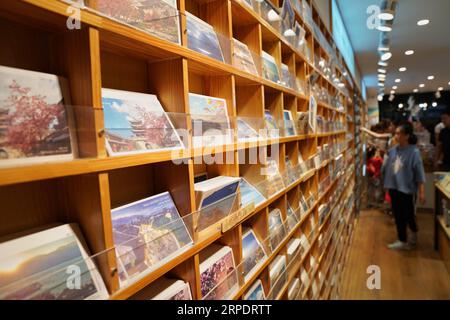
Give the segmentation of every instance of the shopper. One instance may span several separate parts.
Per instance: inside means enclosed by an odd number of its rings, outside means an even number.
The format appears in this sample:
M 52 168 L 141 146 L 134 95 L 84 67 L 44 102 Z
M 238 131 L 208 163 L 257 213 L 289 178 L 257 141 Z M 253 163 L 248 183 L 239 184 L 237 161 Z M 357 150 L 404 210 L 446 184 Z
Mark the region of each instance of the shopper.
M 444 124 L 444 128 L 440 132 L 439 137 L 437 141 L 437 150 L 435 160 L 435 167 L 441 171 L 450 172 L 450 110 L 448 107 L 441 116 L 442 123 Z M 442 164 L 440 165 L 441 160 Z
M 382 172 L 384 180 L 384 188 L 388 190 L 391 199 L 393 212 L 397 229 L 398 240 L 388 246 L 391 249 L 402 249 L 407 250 L 416 246 L 418 229 L 415 214 L 415 198 L 418 193 L 420 203 L 425 203 L 425 174 L 420 152 L 416 146 L 417 138 L 414 134 L 412 124 L 406 123 L 396 128 L 395 137 L 398 143 L 396 146 L 389 150 L 382 168 Z M 412 232 L 408 242 L 407 231 L 407 225 Z

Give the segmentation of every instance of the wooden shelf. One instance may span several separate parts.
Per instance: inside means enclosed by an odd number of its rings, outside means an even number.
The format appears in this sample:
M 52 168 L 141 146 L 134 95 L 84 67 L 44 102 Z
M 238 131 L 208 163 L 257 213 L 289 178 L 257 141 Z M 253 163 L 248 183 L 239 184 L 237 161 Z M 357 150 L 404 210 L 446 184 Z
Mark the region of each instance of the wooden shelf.
M 354 174 L 344 174 L 331 181 L 327 189 L 318 197 L 318 184 L 328 178 L 335 161 L 332 157 L 247 212 L 234 226 L 223 231 L 214 224 L 207 233 L 193 232 L 194 244 L 181 254 L 126 287 L 119 286 L 110 211 L 123 205 L 164 192 L 170 192 L 181 216 L 186 218 L 197 209 L 193 179 L 198 173 L 207 172 L 209 179 L 221 175 L 244 178 L 254 185 L 265 179 L 260 172 L 265 160 L 273 157 L 283 175 L 287 171 L 287 158 L 295 168 L 299 163 L 299 156 L 306 160 L 317 153 L 319 147 L 346 142 L 345 131 L 301 134 L 254 142 L 241 142 L 234 136 L 231 144 L 209 148 L 191 148 L 192 137 L 188 137 L 187 149 L 175 151 L 164 151 L 116 157 L 107 157 L 101 87 L 156 95 L 167 112 L 186 116 L 176 121 L 176 128 L 191 131 L 189 92 L 226 99 L 229 118 L 255 118 L 264 124 L 264 112 L 268 108 L 284 132 L 284 110 L 290 111 L 295 120 L 299 113 L 308 111 L 310 96 L 255 75 L 187 48 L 185 12 L 190 12 L 209 23 L 229 41 L 233 53 L 232 38 L 244 43 L 255 53 L 269 52 L 280 67 L 282 63 L 288 65 L 291 74 L 304 83 L 313 72 L 318 72 L 320 85 L 331 94 L 339 94 L 346 111 L 340 111 L 326 103 L 318 102 L 318 113 L 326 122 L 337 121 L 347 128 L 347 114 L 354 120 L 353 103 L 350 98 L 356 93 L 349 87 L 350 97 L 322 74 L 320 70 L 257 13 L 237 0 L 178 0 L 182 45 L 174 44 L 85 8 L 81 10 L 81 30 L 67 30 L 68 4 L 58 0 L 13 0 L 0 3 L 0 31 L 7 53 L 0 56 L 0 65 L 54 74 L 67 78 L 75 111 L 79 156 L 71 161 L 34 164 L 0 169 L 0 197 L 7 213 L 0 218 L 0 236 L 6 236 L 55 223 L 76 223 L 80 226 L 92 255 L 108 252 L 97 264 L 112 300 L 131 299 L 164 275 L 189 282 L 194 299 L 202 299 L 199 270 L 201 253 L 214 243 L 232 247 L 236 265 L 242 263 L 242 234 L 244 227 L 252 227 L 262 240 L 268 237 L 268 213 L 271 208 L 279 208 L 285 221 L 287 204 L 298 204 L 301 195 L 314 194 L 317 199 L 262 265 L 239 289 L 233 298 L 240 300 L 256 279 L 261 278 L 267 293 L 270 289 L 267 279 L 269 265 L 280 254 L 285 254 L 288 241 L 302 233 L 313 234 L 309 250 L 304 252 L 277 298 L 285 298 L 290 283 L 311 254 L 320 257 L 314 275 L 330 252 L 331 236 L 325 246 L 317 247 L 319 237 L 335 231 L 330 228 L 331 213 L 336 206 L 337 201 L 320 226 L 316 226 L 311 233 L 307 220 L 318 217 L 319 205 L 329 200 L 329 195 L 345 182 L 343 190 L 347 190 Z M 307 36 L 313 59 L 316 49 L 322 57 L 327 55 L 308 27 Z M 234 162 L 208 164 L 205 157 L 230 155 Z M 254 163 L 239 162 L 253 150 L 263 156 Z M 323 31 L 324 27 L 313 5 L 314 18 Z M 339 153 L 344 155 L 354 147 L 349 146 Z M 297 12 L 295 17 L 301 25 L 305 25 Z M 345 222 L 350 224 L 354 216 L 347 216 Z M 280 6 L 282 1 L 274 0 L 274 4 Z M 343 199 L 344 191 L 337 197 Z

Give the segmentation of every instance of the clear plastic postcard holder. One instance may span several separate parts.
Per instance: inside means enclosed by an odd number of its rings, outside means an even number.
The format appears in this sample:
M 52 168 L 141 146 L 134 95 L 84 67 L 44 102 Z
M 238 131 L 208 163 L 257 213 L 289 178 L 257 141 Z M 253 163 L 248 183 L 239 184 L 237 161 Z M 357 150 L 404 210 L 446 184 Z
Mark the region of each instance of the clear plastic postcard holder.
M 148 112 L 143 109 L 136 109 L 134 113 L 128 115 L 127 120 L 131 126 L 127 127 L 110 127 L 105 120 L 105 128 L 103 132 L 105 137 L 106 148 L 110 156 L 121 156 L 166 151 L 172 150 L 175 159 L 179 152 L 187 149 L 190 133 L 187 128 L 188 115 L 183 113 L 157 112 Z
M 303 260 L 306 256 L 306 252 L 303 251 L 299 248 L 291 259 L 287 263 L 285 271 L 279 275 L 280 276 L 276 279 L 267 296 L 267 300 L 275 300 L 280 297 L 281 291 L 289 282 L 294 276 L 298 270 L 299 270 Z
M 285 222 L 287 234 L 293 230 L 297 227 L 301 220 L 301 208 L 299 207 L 295 209 L 293 209 L 293 215 L 286 218 L 286 222 Z
M 264 178 L 260 181 L 253 185 L 267 200 L 268 200 L 277 195 L 285 189 L 283 179 L 280 173 L 278 171 L 278 173 L 269 179 L 270 178 L 264 179 Z
M 202 300 L 232 300 L 237 293 L 240 287 L 239 277 L 239 273 L 237 268 L 232 269 L 227 271 L 228 273 L 223 280 L 209 288 L 207 283 L 205 287 L 202 288 Z
M 279 10 L 269 1 L 271 0 L 254 0 L 257 4 L 258 9 L 257 10 L 257 11 L 261 17 L 279 33 L 281 33 L 281 18 Z
M 232 39 L 233 44 L 232 65 L 238 69 L 246 72 L 256 76 L 263 77 L 262 65 L 263 61 L 261 54 L 252 50 L 243 42 L 244 46 L 236 42 Z M 237 38 L 236 41 L 240 41 Z
M 4 120 L 5 127 L 4 138 L 0 146 L 0 169 L 38 165 L 69 162 L 81 159 L 89 159 L 97 156 L 93 151 L 98 134 L 94 124 L 95 113 L 100 111 L 90 106 L 79 106 L 58 104 L 53 106 L 48 106 L 41 96 L 30 96 L 31 99 L 35 99 L 35 111 L 49 111 L 47 112 L 35 112 L 32 116 L 23 111 L 20 106 L 16 106 L 15 111 L 9 111 Z M 62 85 L 63 96 L 68 88 Z M 23 130 L 26 126 L 29 130 Z
M 221 146 L 224 153 L 227 149 L 224 146 L 233 144 L 235 131 L 233 119 L 224 115 L 223 116 L 217 115 L 203 115 L 191 114 L 187 116 L 190 123 L 191 121 L 191 126 L 192 144 L 193 148 L 212 148 L 217 151 Z
M 278 248 L 285 239 L 288 234 L 288 229 L 289 227 L 287 222 L 285 219 L 282 224 L 270 230 L 269 231 L 269 235 L 267 239 L 268 243 L 270 247 L 270 251 L 273 252 Z
M 0 299 L 5 300 L 104 300 L 109 298 L 109 294 L 99 270 L 100 266 L 106 266 L 108 251 L 89 257 L 80 252 L 78 248 L 72 248 L 75 244 L 71 243 L 57 249 L 51 254 L 54 261 L 60 261 L 67 257 L 71 257 L 78 251 L 77 257 L 53 264 L 48 261 L 35 259 L 35 268 L 41 268 L 42 264 L 46 263 L 44 271 L 29 272 L 24 276 L 20 276 L 14 279 L 14 271 L 9 275 L 4 277 L 3 284 L 0 288 Z M 10 275 L 12 282 L 7 282 Z
M 299 180 L 301 176 L 300 174 L 300 170 L 301 170 L 299 165 L 296 165 L 289 169 L 288 169 L 281 173 L 284 183 L 285 186 L 288 187 L 293 184 Z
M 222 224 L 226 218 L 239 211 L 240 209 L 240 200 L 239 193 L 235 193 L 219 201 L 204 207 L 194 213 L 193 214 L 193 228 L 196 241 L 201 241 L 222 230 Z
M 255 147 L 259 145 L 258 143 L 262 143 L 268 139 L 268 131 L 265 126 L 265 120 L 260 117 L 237 117 L 232 117 L 233 127 L 236 128 L 237 134 L 237 141 L 240 143 L 255 143 Z
M 131 5 L 121 0 L 84 0 L 84 9 L 92 12 L 105 18 L 111 19 L 140 31 L 144 32 L 164 40 L 181 45 L 180 20 L 180 13 L 177 8 L 176 1 L 172 4 L 169 4 L 169 1 L 159 0 L 155 0 L 150 4 Z
M 190 13 L 186 15 L 187 25 L 184 31 L 187 35 L 187 47 L 192 50 L 211 58 L 224 63 L 232 65 L 231 44 L 229 37 L 219 32 L 211 25 Z

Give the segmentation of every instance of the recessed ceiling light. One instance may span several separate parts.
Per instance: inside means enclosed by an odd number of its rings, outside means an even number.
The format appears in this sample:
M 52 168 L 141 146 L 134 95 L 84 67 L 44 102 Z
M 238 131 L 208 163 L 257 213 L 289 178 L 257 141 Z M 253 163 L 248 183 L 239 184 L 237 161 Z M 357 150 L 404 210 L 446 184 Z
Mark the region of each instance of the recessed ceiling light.
M 414 89 L 413 92 L 416 93 L 420 90 L 417 89 Z
M 378 69 L 378 72 L 381 73 L 385 74 L 386 72 L 386 70 L 384 69 L 380 69 L 382 68 Z
M 381 79 L 385 80 L 386 78 L 386 76 L 384 75 L 380 75 L 382 74 L 378 75 L 378 78 Z
M 438 90 L 439 91 L 443 91 L 444 88 L 443 87 L 439 87 Z
M 413 55 L 414 54 L 414 50 L 407 50 L 405 53 L 405 55 Z
M 382 32 L 390 32 L 392 31 L 392 27 L 391 27 L 387 25 L 378 25 L 377 29 Z
M 450 85 L 450 82 L 447 84 Z
M 398 88 L 398 86 L 393 86 L 393 88 L 391 89 L 397 90 Z
M 420 88 L 424 88 L 425 86 L 425 84 L 420 84 L 419 86 Z
M 422 19 L 424 20 L 419 20 L 417 23 L 418 26 L 423 26 L 428 25 L 430 21 L 427 19 Z
M 400 83 L 401 81 L 401 79 L 397 79 L 396 78 L 395 83 Z
M 423 105 L 425 108 L 429 106 L 428 105 L 427 103 L 423 103 Z
M 387 61 L 388 60 L 392 57 L 392 53 L 390 52 L 386 52 L 388 53 L 384 53 L 381 57 L 382 62 L 383 61 Z
M 399 69 L 400 72 L 404 72 L 408 69 L 406 67 L 402 67 L 400 68 Z
M 386 67 L 388 66 L 388 63 L 380 61 L 378 63 L 379 66 Z M 449 83 L 450 85 L 450 82 Z
M 377 98 L 379 99 L 377 100 L 381 102 L 383 99 L 383 95 L 381 94 L 380 95 L 379 94 Z
M 394 17 L 393 13 L 387 12 L 383 12 L 379 14 L 378 17 L 381 20 L 387 20 L 385 21 L 393 20 L 394 18 Z
M 433 76 L 428 76 L 427 79 L 430 80 L 434 80 L 435 77 Z
M 390 93 L 391 94 L 395 94 L 397 92 L 395 90 L 391 90 Z
M 379 81 L 378 86 L 383 87 L 385 86 L 385 84 L 381 82 L 380 83 Z
M 437 102 L 433 102 L 432 105 L 433 107 L 437 107 L 438 103 L 437 105 Z
M 401 109 L 401 107 L 402 109 L 404 105 L 401 103 L 397 106 Z

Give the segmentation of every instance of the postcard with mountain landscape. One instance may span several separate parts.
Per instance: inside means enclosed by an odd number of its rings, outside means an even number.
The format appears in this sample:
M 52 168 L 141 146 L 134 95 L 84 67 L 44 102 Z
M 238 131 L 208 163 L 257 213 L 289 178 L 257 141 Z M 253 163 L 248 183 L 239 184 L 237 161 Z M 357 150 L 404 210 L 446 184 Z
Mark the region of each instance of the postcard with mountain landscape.
M 144 275 L 153 269 L 158 265 L 169 260 L 187 248 L 187 246 L 193 242 L 190 234 L 183 220 L 181 219 L 177 209 L 169 193 L 165 192 L 112 210 L 111 214 L 112 216 L 113 234 L 119 268 L 119 277 L 122 283 L 125 283 L 132 278 Z

